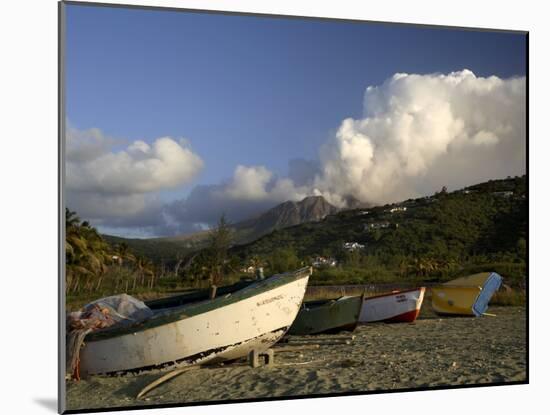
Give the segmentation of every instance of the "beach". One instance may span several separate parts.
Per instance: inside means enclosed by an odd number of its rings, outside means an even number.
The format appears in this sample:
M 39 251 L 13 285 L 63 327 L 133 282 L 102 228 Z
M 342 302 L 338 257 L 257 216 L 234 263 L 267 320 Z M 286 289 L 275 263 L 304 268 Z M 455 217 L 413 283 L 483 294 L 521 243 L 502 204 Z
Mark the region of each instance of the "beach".
M 438 387 L 449 385 L 478 385 L 506 382 L 526 381 L 526 311 L 524 307 L 491 307 L 489 312 L 495 316 L 471 317 L 441 317 L 434 314 L 429 307 L 425 307 L 414 324 L 371 324 L 359 326 L 353 333 L 354 337 L 349 344 L 336 344 L 325 335 L 309 336 L 307 340 L 318 339 L 319 348 L 287 352 L 275 352 L 275 363 L 272 367 L 264 366 L 252 369 L 244 360 L 226 364 L 197 367 L 161 385 L 140 399 L 135 398 L 141 389 L 162 375 L 159 371 L 119 376 L 92 376 L 77 382 L 67 381 L 67 409 L 84 409 L 231 400 L 354 392 L 415 388 Z M 328 339 L 329 344 L 320 344 Z

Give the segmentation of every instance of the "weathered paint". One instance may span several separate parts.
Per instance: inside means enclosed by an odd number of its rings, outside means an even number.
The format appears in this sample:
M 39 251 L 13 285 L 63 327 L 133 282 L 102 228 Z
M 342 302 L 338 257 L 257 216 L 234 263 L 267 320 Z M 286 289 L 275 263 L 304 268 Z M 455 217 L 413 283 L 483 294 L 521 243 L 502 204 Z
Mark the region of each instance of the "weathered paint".
M 295 318 L 303 299 L 310 271 L 296 274 L 285 274 L 276 276 L 245 288 L 231 297 L 212 300 L 208 303 L 217 303 L 218 307 L 203 303 L 191 305 L 177 311 L 176 315 L 183 316 L 178 320 L 173 321 L 173 316 L 164 316 L 163 324 L 150 324 L 146 327 L 140 326 L 139 330 L 119 332 L 102 337 L 97 335 L 87 342 L 81 352 L 81 371 L 91 374 L 115 372 L 155 366 L 182 361 L 194 357 L 203 362 L 214 360 L 233 359 L 244 356 L 254 348 L 264 350 L 268 348 L 282 337 Z
M 399 291 L 365 298 L 363 302 L 359 319 L 359 323 L 366 323 L 383 321 L 384 322 L 411 322 L 415 320 L 419 313 L 423 300 L 425 292 L 425 287 L 421 287 L 416 289 Z

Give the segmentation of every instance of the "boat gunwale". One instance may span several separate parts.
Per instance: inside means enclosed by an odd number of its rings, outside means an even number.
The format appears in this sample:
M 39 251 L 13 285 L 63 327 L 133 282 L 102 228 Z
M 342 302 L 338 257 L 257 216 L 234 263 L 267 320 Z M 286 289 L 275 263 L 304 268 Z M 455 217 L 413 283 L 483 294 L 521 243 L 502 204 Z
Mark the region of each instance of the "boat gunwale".
M 110 327 L 89 333 L 83 341 L 90 342 L 105 340 L 143 331 L 154 328 L 170 324 L 192 317 L 245 300 L 273 289 L 281 287 L 311 276 L 312 271 L 310 267 L 305 267 L 292 272 L 274 275 L 263 280 L 259 280 L 257 284 L 251 285 L 243 288 L 235 292 L 229 296 L 222 296 L 209 300 L 200 301 L 196 303 L 186 304 L 182 306 L 174 307 L 174 311 L 166 311 L 144 321 L 130 325 L 121 327 Z
M 502 285 L 503 277 L 498 273 L 494 271 L 490 273 L 480 290 L 472 306 L 472 311 L 476 317 L 481 316 L 487 310 L 489 301 L 496 291 L 498 291 Z M 488 283 L 495 276 L 498 280 L 498 287 L 493 292 L 489 298 L 485 306 L 485 310 L 483 312 L 479 312 L 476 308 L 476 306 L 483 292 L 486 288 Z
M 402 290 L 397 291 L 399 292 L 394 292 L 378 294 L 374 296 L 364 296 L 364 301 L 367 301 L 373 299 L 393 296 L 401 294 L 406 293 L 417 291 L 426 291 L 426 287 L 422 286 L 417 288 Z
M 455 289 L 459 289 L 474 290 L 481 291 L 483 287 L 474 285 L 469 286 L 465 285 L 449 285 L 447 286 L 442 285 L 438 286 L 435 286 L 430 288 L 432 291 L 437 290 L 442 290 L 451 289 L 451 290 Z
M 306 308 L 309 310 L 315 309 L 319 307 L 322 307 L 328 305 L 331 303 L 333 304 L 339 301 L 345 301 L 349 299 L 357 297 L 361 297 L 361 295 L 356 295 L 358 296 L 342 296 L 334 298 L 323 299 L 306 301 L 303 302 L 302 307 L 306 307 L 310 306 L 312 308 Z
M 440 288 L 441 287 L 479 287 L 483 286 L 494 272 L 495 271 L 486 271 L 484 272 L 480 272 L 456 278 L 449 281 L 445 282 L 439 284 L 434 287 Z M 468 281 L 475 278 L 473 277 L 483 276 L 481 275 L 485 275 L 485 277 L 480 284 L 479 282 L 475 283 L 470 282 Z

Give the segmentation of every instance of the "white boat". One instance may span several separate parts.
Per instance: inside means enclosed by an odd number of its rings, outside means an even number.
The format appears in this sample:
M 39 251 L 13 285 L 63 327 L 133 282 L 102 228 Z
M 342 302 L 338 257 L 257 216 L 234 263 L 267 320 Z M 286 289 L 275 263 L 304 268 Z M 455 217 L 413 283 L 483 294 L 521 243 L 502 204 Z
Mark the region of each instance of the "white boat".
M 159 367 L 174 364 L 191 364 L 234 359 L 245 356 L 253 349 L 261 351 L 268 349 L 284 335 L 293 322 L 300 308 L 312 270 L 308 267 L 294 272 L 276 275 L 253 283 L 242 289 L 222 295 L 214 299 L 181 305 L 181 296 L 165 299 L 163 309 L 156 311 L 153 317 L 139 324 L 128 327 L 106 328 L 87 335 L 80 353 L 80 373 L 85 374 L 98 374 Z
M 382 322 L 413 322 L 418 317 L 425 293 L 425 287 L 421 287 L 413 289 L 397 291 L 364 298 L 359 318 L 359 323 Z

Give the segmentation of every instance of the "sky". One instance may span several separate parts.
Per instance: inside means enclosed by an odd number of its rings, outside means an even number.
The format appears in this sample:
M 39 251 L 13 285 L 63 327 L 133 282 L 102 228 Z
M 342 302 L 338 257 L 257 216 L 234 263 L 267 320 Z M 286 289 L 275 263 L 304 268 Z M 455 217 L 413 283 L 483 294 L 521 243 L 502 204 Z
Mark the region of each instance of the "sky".
M 222 212 L 232 221 L 242 220 L 286 200 L 297 200 L 310 195 L 322 195 L 333 204 L 344 207 L 349 196 L 371 203 L 387 203 L 432 192 L 444 185 L 455 188 L 491 178 L 525 173 L 525 36 L 517 33 L 455 30 L 399 25 L 182 12 L 74 5 L 66 6 L 66 116 L 67 122 L 66 205 L 106 233 L 139 237 L 172 235 L 200 230 L 215 223 Z

